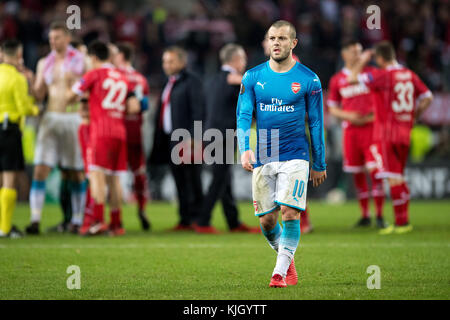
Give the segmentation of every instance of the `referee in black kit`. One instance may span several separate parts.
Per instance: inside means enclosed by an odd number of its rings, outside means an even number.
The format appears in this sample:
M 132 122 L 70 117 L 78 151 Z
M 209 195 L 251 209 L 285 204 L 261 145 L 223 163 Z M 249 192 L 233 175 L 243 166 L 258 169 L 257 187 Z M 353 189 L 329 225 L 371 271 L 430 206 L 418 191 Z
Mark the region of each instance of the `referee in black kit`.
M 219 233 L 211 224 L 210 226 L 211 214 L 215 204 L 219 199 L 221 200 L 227 223 L 231 232 L 249 232 L 258 233 L 261 229 L 249 227 L 239 221 L 237 208 L 232 191 L 232 165 L 226 163 L 226 158 L 227 152 L 233 155 L 233 157 L 227 157 L 234 159 L 234 143 L 232 150 L 227 150 L 225 136 L 226 138 L 226 129 L 236 130 L 236 108 L 239 92 L 239 88 L 246 65 L 247 59 L 244 49 L 240 46 L 235 44 L 227 44 L 220 50 L 221 70 L 206 82 L 205 87 L 205 91 L 206 115 L 205 119 L 204 130 L 211 129 L 218 129 L 222 134 L 223 140 L 222 159 L 211 165 L 211 170 L 213 178 L 205 196 L 200 215 L 194 228 L 197 233 Z
M 21 43 L 16 40 L 6 40 L 2 46 L 3 63 L 0 64 L 0 183 L 1 187 L 0 192 L 0 237 L 17 238 L 23 235 L 16 227 L 12 226 L 12 220 L 17 197 L 17 193 L 15 188 L 15 184 L 18 172 L 24 170 L 24 158 L 22 148 L 22 137 L 20 129 L 21 122 L 26 115 L 36 115 L 40 112 L 38 108 L 34 103 L 33 99 L 29 94 L 27 79 L 20 71 L 24 70 L 23 61 L 23 48 Z

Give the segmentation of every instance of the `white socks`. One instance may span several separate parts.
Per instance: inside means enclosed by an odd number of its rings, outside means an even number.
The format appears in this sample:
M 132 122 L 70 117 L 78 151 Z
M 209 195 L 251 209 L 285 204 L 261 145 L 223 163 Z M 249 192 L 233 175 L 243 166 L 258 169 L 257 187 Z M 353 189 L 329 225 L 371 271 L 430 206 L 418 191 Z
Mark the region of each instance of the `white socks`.
M 289 220 L 283 222 L 283 227 L 279 243 L 278 253 L 276 265 L 272 275 L 276 274 L 280 274 L 283 278 L 286 277 L 287 271 L 295 254 L 299 242 L 300 236 L 300 220 Z
M 41 181 L 33 180 L 32 183 L 29 197 L 31 213 L 31 222 L 33 223 L 37 222 L 39 223 L 41 219 L 42 211 L 44 205 L 45 199 L 45 181 Z
M 71 185 L 71 196 L 72 210 L 72 214 L 71 223 L 77 225 L 81 225 L 83 221 L 83 216 L 86 203 L 86 195 L 87 181 L 84 181 L 80 183 L 72 182 Z

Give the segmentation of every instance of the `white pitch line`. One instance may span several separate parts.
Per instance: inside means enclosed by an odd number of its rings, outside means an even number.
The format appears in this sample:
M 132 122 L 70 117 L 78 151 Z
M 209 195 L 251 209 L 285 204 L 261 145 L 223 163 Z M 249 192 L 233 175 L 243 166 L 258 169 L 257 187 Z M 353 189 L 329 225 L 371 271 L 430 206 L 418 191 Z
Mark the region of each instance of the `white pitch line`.
M 140 243 L 118 244 L 58 244 L 60 245 L 37 243 L 25 245 L 26 244 L 11 244 L 13 245 L 0 244 L 0 249 L 159 249 L 172 248 L 189 249 L 214 248 L 218 249 L 237 248 L 262 248 L 266 245 L 263 241 L 260 245 L 252 244 L 228 244 L 200 243 L 196 244 L 172 243 L 152 243 L 144 244 Z M 375 243 L 366 245 L 360 243 L 338 242 L 330 242 L 328 243 L 314 243 L 300 244 L 298 249 L 305 248 L 315 248 L 319 247 L 338 248 L 397 248 L 420 247 L 431 247 L 450 248 L 450 242 L 421 242 L 395 243 Z

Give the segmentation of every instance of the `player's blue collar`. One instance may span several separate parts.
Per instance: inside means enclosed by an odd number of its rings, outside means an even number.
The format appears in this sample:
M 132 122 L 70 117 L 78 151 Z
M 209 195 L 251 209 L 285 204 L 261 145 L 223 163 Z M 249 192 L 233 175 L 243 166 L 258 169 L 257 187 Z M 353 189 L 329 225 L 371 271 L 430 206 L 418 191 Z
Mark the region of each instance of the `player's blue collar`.
M 269 59 L 266 63 L 266 67 L 269 71 L 270 72 L 276 75 L 285 76 L 283 75 L 288 75 L 294 71 L 299 63 L 300 62 L 296 61 L 295 65 L 289 70 L 285 72 L 276 72 L 271 69 L 269 62 L 270 61 Z

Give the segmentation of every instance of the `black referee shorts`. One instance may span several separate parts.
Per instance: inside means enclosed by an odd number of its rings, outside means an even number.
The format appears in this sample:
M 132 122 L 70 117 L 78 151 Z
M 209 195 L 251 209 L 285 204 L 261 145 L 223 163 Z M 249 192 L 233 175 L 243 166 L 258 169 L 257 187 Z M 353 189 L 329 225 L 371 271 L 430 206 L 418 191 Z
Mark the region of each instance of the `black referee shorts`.
M 25 166 L 22 145 L 22 135 L 18 125 L 16 124 L 8 124 L 8 125 L 5 131 L 1 123 L 0 124 L 0 172 L 5 171 L 20 171 L 24 170 Z

